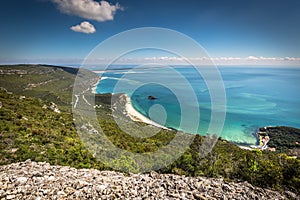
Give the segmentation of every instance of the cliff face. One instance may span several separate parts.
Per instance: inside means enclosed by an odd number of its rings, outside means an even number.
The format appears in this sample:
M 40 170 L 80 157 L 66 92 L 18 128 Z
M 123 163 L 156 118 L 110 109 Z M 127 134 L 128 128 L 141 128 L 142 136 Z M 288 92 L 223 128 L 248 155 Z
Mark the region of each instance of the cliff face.
M 126 175 L 121 173 L 110 171 L 100 171 L 93 169 L 77 169 L 64 166 L 53 166 L 44 162 L 34 162 L 28 161 L 8 165 L 0 167 L 0 198 L 13 199 L 99 199 L 162 199 L 258 199 L 285 199 L 289 198 L 296 199 L 296 195 L 290 192 L 283 194 L 266 189 L 255 187 L 246 182 L 237 183 L 231 182 L 227 182 L 221 179 L 216 179 L 200 177 L 188 177 L 169 174 L 158 174 L 154 171 L 149 174 L 134 174 Z

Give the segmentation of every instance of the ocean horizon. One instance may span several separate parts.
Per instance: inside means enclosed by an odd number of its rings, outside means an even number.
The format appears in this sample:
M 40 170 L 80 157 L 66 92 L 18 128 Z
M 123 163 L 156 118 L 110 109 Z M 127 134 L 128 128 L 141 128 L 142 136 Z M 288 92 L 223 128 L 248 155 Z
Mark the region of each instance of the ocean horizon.
M 164 126 L 189 133 L 195 134 L 206 135 L 211 118 L 211 101 L 210 92 L 203 78 L 193 66 L 173 66 L 171 71 L 169 68 L 159 67 L 145 67 L 125 66 L 119 65 L 111 68 L 103 73 L 99 73 L 101 80 L 96 88 L 96 93 L 126 93 L 129 97 L 134 108 L 139 112 L 150 119 Z M 289 126 L 300 128 L 300 113 L 297 108 L 300 108 L 300 94 L 297 90 L 300 78 L 300 68 L 284 66 L 280 67 L 253 67 L 249 66 L 237 67 L 224 66 L 218 68 L 223 81 L 226 94 L 226 118 L 223 130 L 220 136 L 224 139 L 235 143 L 247 145 L 253 145 L 257 144 L 256 130 L 260 127 L 269 126 Z M 193 112 L 198 108 L 200 115 L 199 126 L 196 132 L 192 127 L 190 130 L 188 125 L 181 127 L 181 105 L 189 112 Z M 196 97 L 196 102 L 191 99 L 189 95 L 184 95 L 187 89 L 186 83 L 190 85 Z M 176 94 L 164 84 L 157 83 L 157 80 L 162 80 L 180 93 L 181 103 L 178 99 L 178 93 Z M 187 123 L 191 123 L 191 127 L 195 119 L 189 119 L 189 116 L 185 116 Z M 187 81 L 185 83 L 178 79 L 178 74 Z M 162 109 L 157 109 L 153 112 L 153 107 L 159 105 Z M 155 97 L 154 100 L 148 99 L 149 95 Z M 205 68 L 199 70 L 209 70 L 209 68 Z M 174 69 L 176 73 L 170 73 Z M 154 80 L 152 84 L 150 80 Z M 133 92 L 132 88 L 136 88 Z

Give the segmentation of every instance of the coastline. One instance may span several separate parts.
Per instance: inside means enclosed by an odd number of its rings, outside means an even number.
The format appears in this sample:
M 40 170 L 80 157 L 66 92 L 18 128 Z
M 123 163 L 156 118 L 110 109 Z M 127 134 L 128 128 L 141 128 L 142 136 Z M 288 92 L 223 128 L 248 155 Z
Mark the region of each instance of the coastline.
M 145 116 L 135 109 L 131 102 L 130 97 L 126 94 L 124 93 L 119 96 L 121 102 L 123 98 L 123 103 L 122 103 L 124 107 L 124 114 L 128 116 L 132 121 L 137 122 L 141 122 L 150 125 L 160 128 L 170 130 L 170 128 L 168 128 L 153 121 Z M 225 140 L 233 143 L 242 149 L 247 150 L 251 150 L 259 148 L 259 146 L 249 145 L 243 145 L 237 144 L 231 141 L 227 140 Z M 101 77 L 100 75 L 98 81 L 94 84 L 92 85 L 90 89 L 93 94 L 97 94 L 96 89 L 97 89 L 97 85 L 102 81 Z
M 141 122 L 164 129 L 168 129 L 168 128 L 159 124 L 155 122 L 143 115 L 134 108 L 128 95 L 126 94 L 124 94 L 120 95 L 124 97 L 126 101 L 125 106 L 125 111 L 127 115 L 131 118 L 131 120 L 138 122 Z
M 141 122 L 161 128 L 170 130 L 170 129 L 159 124 L 151 120 L 143 115 L 134 108 L 128 95 L 127 94 L 123 94 L 126 100 L 125 109 L 125 111 L 127 114 L 131 119 L 132 120 L 137 122 Z M 242 149 L 246 150 L 250 150 L 257 149 L 252 147 L 249 145 L 250 146 L 241 145 L 235 144 Z M 226 141 L 228 141 L 227 139 Z

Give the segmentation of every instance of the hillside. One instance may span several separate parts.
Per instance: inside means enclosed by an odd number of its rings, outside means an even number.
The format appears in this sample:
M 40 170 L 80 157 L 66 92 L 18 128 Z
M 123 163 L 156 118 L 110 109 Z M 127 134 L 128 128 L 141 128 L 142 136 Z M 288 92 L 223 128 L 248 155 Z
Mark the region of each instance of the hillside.
M 76 69 L 48 66 L 4 66 L 0 68 L 1 73 L 0 98 L 1 105 L 0 112 L 0 165 L 5 165 L 30 159 L 37 162 L 47 162 L 53 165 L 61 165 L 79 168 L 93 168 L 101 170 L 111 170 L 109 166 L 98 161 L 91 152 L 87 150 L 78 135 L 73 120 L 73 116 L 71 112 L 72 91 L 71 86 L 76 74 Z M 199 155 L 199 148 L 203 141 L 203 137 L 197 135 L 189 149 L 174 163 L 158 171 L 160 173 L 176 174 L 196 177 L 201 176 L 220 178 L 230 181 L 247 181 L 254 185 L 265 188 L 273 188 L 281 192 L 288 190 L 299 193 L 300 183 L 300 161 L 289 157 L 284 153 L 276 153 L 258 150 L 250 151 L 244 150 L 229 142 L 219 139 L 212 152 L 202 159 Z M 101 106 L 96 109 L 99 122 L 106 135 L 113 144 L 128 151 L 141 153 L 155 151 L 172 140 L 176 132 L 171 130 L 163 130 L 150 138 L 136 138 L 122 132 L 111 116 L 110 104 L 111 94 L 96 95 L 96 104 Z M 116 160 L 114 164 L 126 172 L 138 172 L 140 166 L 125 156 L 123 160 Z M 95 83 L 97 79 L 97 75 L 87 71 L 91 77 L 90 84 Z M 50 106 L 55 105 L 61 112 L 55 112 Z M 36 86 L 29 89 L 25 89 L 32 85 Z M 86 99 L 90 98 L 87 93 Z
M 71 109 L 72 95 L 73 87 L 76 76 L 79 70 L 75 68 L 54 66 L 36 65 L 20 65 L 12 66 L 8 65 L 6 66 L 0 66 L 0 87 L 4 88 L 9 91 L 19 95 L 33 97 L 42 99 L 48 102 L 54 102 L 59 105 L 64 107 L 66 109 Z M 98 81 L 98 77 L 97 75 L 86 70 L 80 70 L 81 74 L 83 72 L 85 77 L 89 77 L 87 85 L 92 85 Z

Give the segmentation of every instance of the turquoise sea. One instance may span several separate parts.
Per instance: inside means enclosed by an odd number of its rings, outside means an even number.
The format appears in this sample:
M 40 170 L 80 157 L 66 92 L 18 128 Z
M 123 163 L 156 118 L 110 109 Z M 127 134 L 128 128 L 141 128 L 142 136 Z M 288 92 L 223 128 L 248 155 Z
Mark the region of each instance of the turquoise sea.
M 192 66 L 176 66 L 171 69 L 160 67 L 148 67 L 136 68 L 133 66 L 115 66 L 101 75 L 102 79 L 96 89 L 96 93 L 115 93 L 120 92 L 127 93 L 130 97 L 133 105 L 140 113 L 165 126 L 191 133 L 204 135 L 206 134 L 211 115 L 211 100 L 210 93 L 204 80 L 200 74 Z M 224 83 L 226 94 L 226 117 L 224 126 L 221 137 L 230 141 L 241 144 L 257 144 L 257 139 L 255 133 L 258 127 L 283 125 L 300 128 L 300 67 L 269 67 L 245 66 L 233 67 L 226 66 L 218 68 Z M 185 104 L 184 108 L 191 112 L 198 108 L 200 112 L 200 121 L 198 131 L 191 131 L 187 125 L 184 129 L 180 127 L 181 113 L 181 104 Z M 187 91 L 187 82 L 196 94 L 196 102 L 191 99 Z M 164 110 L 155 109 L 155 112 L 150 112 L 154 105 L 160 105 L 156 108 L 164 108 Z M 186 118 L 187 123 L 193 123 L 193 119 Z M 152 100 L 147 98 L 151 95 L 158 99 Z M 178 74 L 187 81 L 185 82 L 178 78 Z M 163 114 L 167 116 L 162 120 L 160 116 Z M 173 86 L 174 91 L 167 86 Z M 181 99 L 179 103 L 178 98 L 179 94 Z M 159 84 L 162 79 L 164 84 Z

